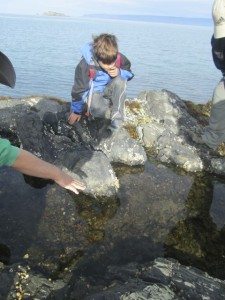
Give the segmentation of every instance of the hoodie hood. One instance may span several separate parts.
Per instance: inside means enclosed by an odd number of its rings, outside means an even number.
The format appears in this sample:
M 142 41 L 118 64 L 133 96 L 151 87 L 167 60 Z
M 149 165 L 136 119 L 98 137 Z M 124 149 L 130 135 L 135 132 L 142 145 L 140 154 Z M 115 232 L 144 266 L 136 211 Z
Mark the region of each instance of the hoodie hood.
M 90 64 L 93 59 L 93 51 L 92 42 L 88 42 L 90 43 L 86 43 L 82 48 L 81 46 L 81 51 L 82 55 L 87 63 L 88 64 Z

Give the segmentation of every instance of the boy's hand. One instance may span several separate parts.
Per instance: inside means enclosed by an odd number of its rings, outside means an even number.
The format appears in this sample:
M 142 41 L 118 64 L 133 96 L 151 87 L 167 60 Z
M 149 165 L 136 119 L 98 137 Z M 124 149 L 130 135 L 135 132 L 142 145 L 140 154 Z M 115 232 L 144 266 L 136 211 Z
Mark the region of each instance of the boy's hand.
M 108 73 L 110 77 L 117 77 L 119 74 L 119 70 L 116 66 L 108 70 Z
M 115 62 L 114 62 L 110 64 L 106 64 L 101 61 L 98 61 L 100 67 L 106 72 L 107 72 L 110 77 L 117 77 L 119 74 L 119 67 L 118 69 Z
M 77 114 L 73 112 L 72 112 L 69 117 L 68 120 L 69 124 L 72 125 L 76 122 L 79 122 L 81 118 L 81 115 Z

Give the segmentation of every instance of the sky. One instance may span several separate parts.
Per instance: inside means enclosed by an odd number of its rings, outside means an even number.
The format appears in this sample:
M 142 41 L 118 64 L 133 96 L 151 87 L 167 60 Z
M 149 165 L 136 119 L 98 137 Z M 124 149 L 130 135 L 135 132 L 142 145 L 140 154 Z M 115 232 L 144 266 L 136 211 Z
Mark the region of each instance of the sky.
M 103 14 L 136 14 L 155 15 L 166 16 L 189 17 L 196 17 L 211 18 L 211 9 L 213 0 L 1 0 L 0 13 L 13 14 L 28 14 L 32 15 L 41 14 L 48 11 L 53 11 L 63 13 L 69 16 L 82 16 L 86 14 L 94 14 L 98 13 Z

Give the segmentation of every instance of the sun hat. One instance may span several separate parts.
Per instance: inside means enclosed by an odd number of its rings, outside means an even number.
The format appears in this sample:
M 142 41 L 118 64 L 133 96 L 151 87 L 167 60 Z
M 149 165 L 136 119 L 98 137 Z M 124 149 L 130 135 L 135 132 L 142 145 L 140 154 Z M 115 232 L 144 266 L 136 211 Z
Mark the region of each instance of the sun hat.
M 212 14 L 214 25 L 214 38 L 218 39 L 224 37 L 225 37 L 225 0 L 214 0 L 213 6 L 212 9 Z
M 3 53 L 0 50 L 0 83 L 10 87 L 12 88 L 15 86 L 16 80 L 16 74 L 13 66 L 11 62 L 7 56 Z

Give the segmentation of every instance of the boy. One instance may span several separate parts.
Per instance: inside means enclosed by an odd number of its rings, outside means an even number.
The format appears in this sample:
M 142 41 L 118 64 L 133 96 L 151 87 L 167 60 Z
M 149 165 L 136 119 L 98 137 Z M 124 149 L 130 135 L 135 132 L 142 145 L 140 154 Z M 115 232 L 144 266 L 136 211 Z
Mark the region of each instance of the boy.
M 80 121 L 82 113 L 86 110 L 86 115 L 91 117 L 92 119 L 101 118 L 111 119 L 110 130 L 116 130 L 122 127 L 125 116 L 125 105 L 127 81 L 132 79 L 134 75 L 130 69 L 131 65 L 130 61 L 122 54 L 118 52 L 117 40 L 115 36 L 110 34 L 103 33 L 93 38 L 93 42 L 88 43 L 83 46 L 81 50 L 82 54 L 82 58 L 76 68 L 75 72 L 74 83 L 71 94 L 72 96 L 71 111 L 72 111 L 69 117 L 69 124 L 71 125 Z

